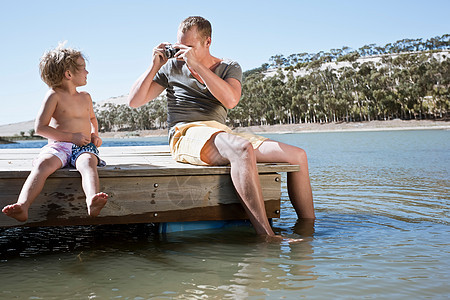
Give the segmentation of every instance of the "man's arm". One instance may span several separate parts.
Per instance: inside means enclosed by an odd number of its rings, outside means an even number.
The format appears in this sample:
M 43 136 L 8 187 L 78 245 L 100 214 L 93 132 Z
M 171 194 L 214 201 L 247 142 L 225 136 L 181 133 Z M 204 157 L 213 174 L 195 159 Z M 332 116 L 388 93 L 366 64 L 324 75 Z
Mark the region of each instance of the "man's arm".
M 213 94 L 215 98 L 219 100 L 226 108 L 231 109 L 235 107 L 238 103 L 240 99 L 241 95 L 241 83 L 237 79 L 233 78 L 223 79 L 218 76 L 208 68 L 201 64 L 199 64 L 195 70 L 201 78 L 207 87 L 209 91 Z
M 221 102 L 228 109 L 234 108 L 239 102 L 241 95 L 241 84 L 238 80 L 233 78 L 223 79 L 218 76 L 206 66 L 202 64 L 197 56 L 196 49 L 179 44 L 175 46 L 181 50 L 175 57 L 183 59 L 191 70 L 198 74 L 209 90 L 217 100 Z
M 130 107 L 136 108 L 141 106 L 145 104 L 154 99 L 163 92 L 165 88 L 153 81 L 154 78 L 158 70 L 155 69 L 153 64 L 148 70 L 141 75 L 132 87 L 127 99 Z
M 153 81 L 156 74 L 159 70 L 167 61 L 167 59 L 163 53 L 164 48 L 167 43 L 163 43 L 154 48 L 153 53 L 153 60 L 152 64 L 137 80 L 132 87 L 127 100 L 128 100 L 129 106 L 136 108 L 145 104 L 150 101 L 154 99 L 163 92 L 165 88 L 159 84 Z

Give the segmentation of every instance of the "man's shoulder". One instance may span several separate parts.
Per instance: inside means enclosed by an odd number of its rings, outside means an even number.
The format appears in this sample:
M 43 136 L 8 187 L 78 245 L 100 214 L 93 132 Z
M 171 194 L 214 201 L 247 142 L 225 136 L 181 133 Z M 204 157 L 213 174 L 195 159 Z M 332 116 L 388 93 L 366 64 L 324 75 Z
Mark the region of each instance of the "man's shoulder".
M 223 64 L 233 66 L 240 66 L 238 62 L 234 60 L 227 58 L 223 58 L 221 62 Z
M 231 59 L 226 58 L 222 59 L 222 60 L 220 65 L 224 68 L 230 68 L 234 69 L 238 71 L 242 71 L 240 64 L 236 61 Z
M 222 59 L 221 63 L 216 70 L 216 74 L 218 74 L 221 78 L 225 79 L 226 78 L 234 78 L 241 82 L 242 82 L 242 69 L 240 65 L 236 61 L 229 59 Z

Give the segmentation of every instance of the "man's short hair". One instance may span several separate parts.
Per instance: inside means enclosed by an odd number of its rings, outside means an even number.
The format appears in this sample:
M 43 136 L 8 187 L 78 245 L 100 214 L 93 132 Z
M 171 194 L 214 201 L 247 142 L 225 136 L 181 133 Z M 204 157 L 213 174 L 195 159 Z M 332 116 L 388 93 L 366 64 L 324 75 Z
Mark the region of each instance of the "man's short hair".
M 212 36 L 212 27 L 210 22 L 204 18 L 199 16 L 191 16 L 182 21 L 179 27 L 179 31 L 181 31 L 181 33 L 185 33 L 193 27 L 196 26 L 198 34 L 199 34 L 203 41 L 207 38 Z
M 61 86 L 64 77 L 64 73 L 69 70 L 76 73 L 81 66 L 76 62 L 80 57 L 85 59 L 84 55 L 80 51 L 69 48 L 63 48 L 61 44 L 58 47 L 52 50 L 48 51 L 41 57 L 39 66 L 41 78 L 48 86 L 52 88 Z

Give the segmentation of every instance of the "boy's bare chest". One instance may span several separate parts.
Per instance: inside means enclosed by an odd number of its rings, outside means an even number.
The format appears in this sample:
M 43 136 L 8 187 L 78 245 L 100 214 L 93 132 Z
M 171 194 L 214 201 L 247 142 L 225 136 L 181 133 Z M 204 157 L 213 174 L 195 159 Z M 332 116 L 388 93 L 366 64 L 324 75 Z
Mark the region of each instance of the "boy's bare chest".
M 89 118 L 90 114 L 90 101 L 86 101 L 86 99 L 71 99 L 71 101 L 63 100 L 65 101 L 59 101 L 54 115 L 57 119 L 59 117 L 62 118 Z

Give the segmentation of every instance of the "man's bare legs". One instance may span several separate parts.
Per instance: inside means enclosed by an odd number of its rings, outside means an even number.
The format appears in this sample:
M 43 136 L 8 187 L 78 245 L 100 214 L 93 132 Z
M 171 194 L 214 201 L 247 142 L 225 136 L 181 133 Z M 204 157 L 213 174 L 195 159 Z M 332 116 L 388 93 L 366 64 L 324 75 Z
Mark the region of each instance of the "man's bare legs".
M 88 153 L 82 153 L 76 161 L 76 169 L 80 172 L 82 179 L 82 185 L 84 192 L 86 196 L 86 202 L 89 216 L 95 217 L 98 216 L 101 210 L 105 205 L 107 201 L 108 196 L 106 193 L 100 192 L 99 179 L 97 169 L 98 158 L 94 154 Z
M 43 189 L 46 179 L 54 172 L 62 167 L 62 163 L 58 157 L 50 154 L 46 154 L 39 157 L 31 171 L 23 186 L 16 203 L 5 206 L 1 211 L 8 216 L 14 218 L 22 223 L 28 219 L 28 210 L 30 206 Z
M 290 145 L 270 140 L 266 140 L 255 150 L 256 156 L 258 162 L 282 162 L 300 166 L 300 170 L 296 172 L 289 172 L 287 175 L 287 181 L 288 193 L 293 206 L 299 218 L 306 219 L 314 219 L 315 217 L 312 192 L 310 181 L 307 157 L 306 153 L 303 149 Z
M 259 148 L 254 151 L 251 144 L 245 139 L 229 134 L 220 132 L 210 139 L 203 149 L 201 159 L 211 165 L 221 165 L 230 163 L 231 169 L 231 178 L 238 194 L 249 217 L 257 233 L 261 235 L 274 236 L 275 235 L 268 221 L 264 205 L 256 162 L 285 162 L 293 164 L 300 165 L 300 171 L 288 174 L 288 191 L 290 198 L 299 218 L 315 219 L 315 215 L 306 154 L 304 150 L 293 146 L 269 140 L 263 142 Z
M 265 209 L 259 177 L 256 164 L 256 157 L 252 146 L 247 140 L 224 132 L 219 132 L 208 141 L 205 145 L 201 155 L 201 159 L 211 165 L 224 165 L 230 163 L 231 169 L 231 179 L 251 222 L 256 230 L 257 234 L 269 236 L 275 236 L 267 217 Z

